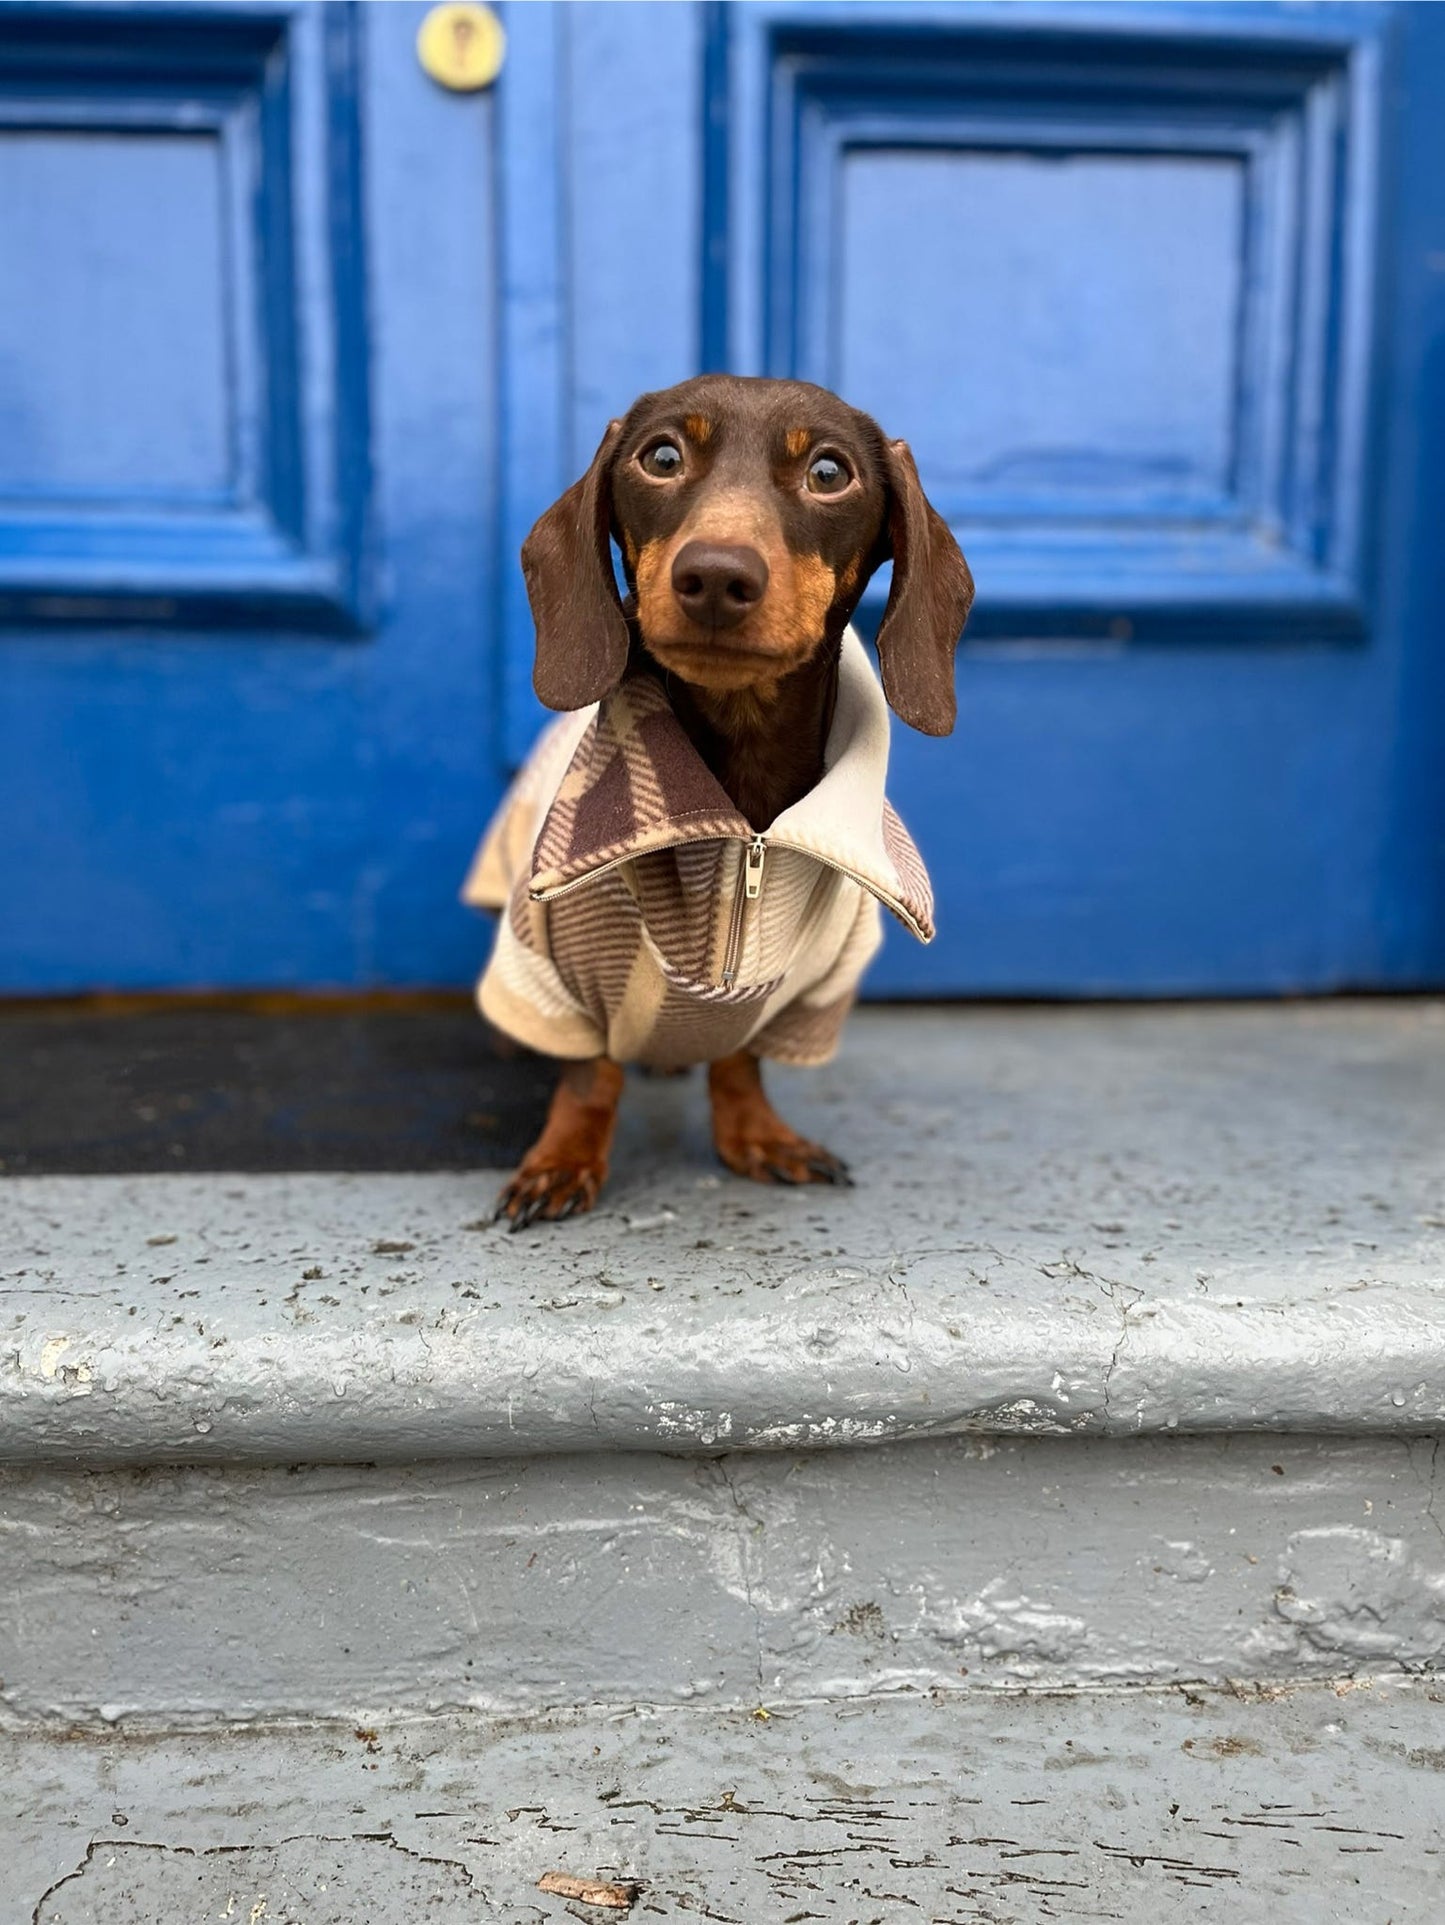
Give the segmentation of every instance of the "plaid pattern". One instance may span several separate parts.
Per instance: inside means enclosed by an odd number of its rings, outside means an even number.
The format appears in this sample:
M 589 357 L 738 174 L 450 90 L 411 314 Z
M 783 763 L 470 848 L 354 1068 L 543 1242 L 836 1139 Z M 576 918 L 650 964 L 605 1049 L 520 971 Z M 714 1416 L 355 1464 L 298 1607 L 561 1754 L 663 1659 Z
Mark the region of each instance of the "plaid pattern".
M 743 894 L 744 858 L 753 833 L 678 724 L 659 682 L 647 675 L 632 677 L 596 708 L 553 724 L 534 751 L 482 845 L 463 894 L 466 901 L 506 911 L 478 994 L 482 1009 L 502 1030 L 546 1053 L 673 1066 L 711 1060 L 744 1046 L 793 1063 L 819 1062 L 832 1054 L 863 970 L 881 940 L 880 901 L 923 941 L 933 934 L 931 893 L 921 858 L 883 793 L 887 751 L 887 707 L 859 642 L 845 640 L 838 705 L 820 784 L 767 830 L 760 896 Z
M 674 716 L 660 682 L 643 674 L 630 679 L 599 707 L 560 784 L 537 839 L 530 868 L 533 892 L 551 891 L 623 857 L 631 857 L 684 837 L 694 843 L 749 839 L 752 830 L 699 755 Z

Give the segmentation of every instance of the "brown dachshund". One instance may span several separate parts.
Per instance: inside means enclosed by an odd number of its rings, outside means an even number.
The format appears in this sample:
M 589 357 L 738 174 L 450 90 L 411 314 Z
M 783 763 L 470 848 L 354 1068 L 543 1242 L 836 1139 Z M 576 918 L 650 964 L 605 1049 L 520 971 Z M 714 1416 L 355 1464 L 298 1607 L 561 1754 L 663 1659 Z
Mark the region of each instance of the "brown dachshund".
M 497 1212 L 516 1229 L 591 1208 L 606 1177 L 626 1059 L 673 1068 L 706 1059 L 715 1148 L 728 1169 L 759 1181 L 847 1183 L 846 1166 L 781 1120 L 764 1094 L 758 1058 L 823 1061 L 878 937 L 877 897 L 926 940 L 932 932 L 926 874 L 882 794 L 887 706 L 917 730 L 945 736 L 955 723 L 953 654 L 973 597 L 972 577 L 948 527 L 925 499 L 909 449 L 830 392 L 799 382 L 709 375 L 642 398 L 608 430 L 587 473 L 534 525 L 521 553 L 537 634 L 534 687 L 549 708 L 573 712 L 534 753 L 479 858 L 467 899 L 505 909 L 480 1001 L 493 1022 L 567 1061 L 544 1130 L 502 1193 Z M 892 587 L 877 636 L 882 695 L 848 623 L 872 574 L 891 559 Z M 611 542 L 620 548 L 628 594 L 618 594 Z

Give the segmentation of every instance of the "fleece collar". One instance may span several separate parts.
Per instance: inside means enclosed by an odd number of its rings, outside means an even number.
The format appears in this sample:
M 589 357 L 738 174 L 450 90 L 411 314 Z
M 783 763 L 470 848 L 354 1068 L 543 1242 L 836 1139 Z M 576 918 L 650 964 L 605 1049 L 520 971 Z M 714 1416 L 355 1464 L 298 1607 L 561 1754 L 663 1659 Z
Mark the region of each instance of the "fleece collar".
M 627 678 L 592 711 L 534 844 L 530 889 L 533 900 L 547 900 L 609 868 L 652 852 L 704 841 L 754 842 L 754 832 L 708 768 L 678 721 L 658 680 L 646 674 Z M 884 795 L 890 726 L 886 701 L 860 640 L 850 627 L 843 637 L 836 708 L 825 749 L 825 772 L 811 791 L 779 815 L 761 837 L 767 849 L 791 849 L 840 870 L 878 898 L 920 941 L 934 936 L 931 888 L 919 853 Z

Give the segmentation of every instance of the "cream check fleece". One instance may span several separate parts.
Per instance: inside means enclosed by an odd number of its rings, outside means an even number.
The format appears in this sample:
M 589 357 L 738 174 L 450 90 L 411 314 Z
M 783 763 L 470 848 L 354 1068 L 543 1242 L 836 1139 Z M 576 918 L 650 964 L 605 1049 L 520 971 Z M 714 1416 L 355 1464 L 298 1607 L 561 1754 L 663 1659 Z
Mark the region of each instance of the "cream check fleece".
M 881 941 L 880 902 L 923 942 L 933 937 L 931 890 L 919 854 L 885 796 L 889 718 L 883 695 L 860 641 L 850 629 L 843 642 L 837 703 L 819 783 L 757 838 L 684 734 L 657 679 L 632 675 L 601 703 L 560 718 L 545 731 L 514 782 L 476 855 L 461 894 L 473 906 L 502 911 L 491 957 L 478 985 L 479 1008 L 502 1031 L 547 1055 L 675 1067 L 714 1060 L 742 1047 L 793 1064 L 821 1063 L 831 1057 L 863 972 Z M 749 899 L 743 885 L 751 848 L 758 893 Z

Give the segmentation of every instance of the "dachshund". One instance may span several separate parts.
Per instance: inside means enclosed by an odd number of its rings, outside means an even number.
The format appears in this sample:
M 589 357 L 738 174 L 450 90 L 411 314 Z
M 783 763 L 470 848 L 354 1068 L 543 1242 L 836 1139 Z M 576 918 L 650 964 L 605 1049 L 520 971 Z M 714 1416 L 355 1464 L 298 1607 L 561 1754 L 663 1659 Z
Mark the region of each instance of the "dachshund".
M 483 1013 L 506 1033 L 565 1062 L 545 1125 L 496 1205 L 513 1229 L 591 1209 L 607 1175 L 625 1061 L 672 1071 L 706 1061 L 715 1148 L 727 1169 L 761 1182 L 848 1183 L 845 1164 L 786 1125 L 765 1095 L 759 1059 L 826 1061 L 880 934 L 879 902 L 925 941 L 932 936 L 931 898 L 921 860 L 883 794 L 888 709 L 925 735 L 947 736 L 956 720 L 953 655 L 973 598 L 973 577 L 949 528 L 925 497 L 909 447 L 829 391 L 799 381 L 707 375 L 641 398 L 608 428 L 588 470 L 534 525 L 521 555 L 536 631 L 534 688 L 546 707 L 564 712 L 529 758 L 478 853 L 464 898 L 501 911 L 495 950 L 477 991 Z M 873 574 L 891 560 L 892 584 L 876 638 L 882 690 L 849 622 Z M 627 590 L 619 592 L 612 543 L 617 543 Z

